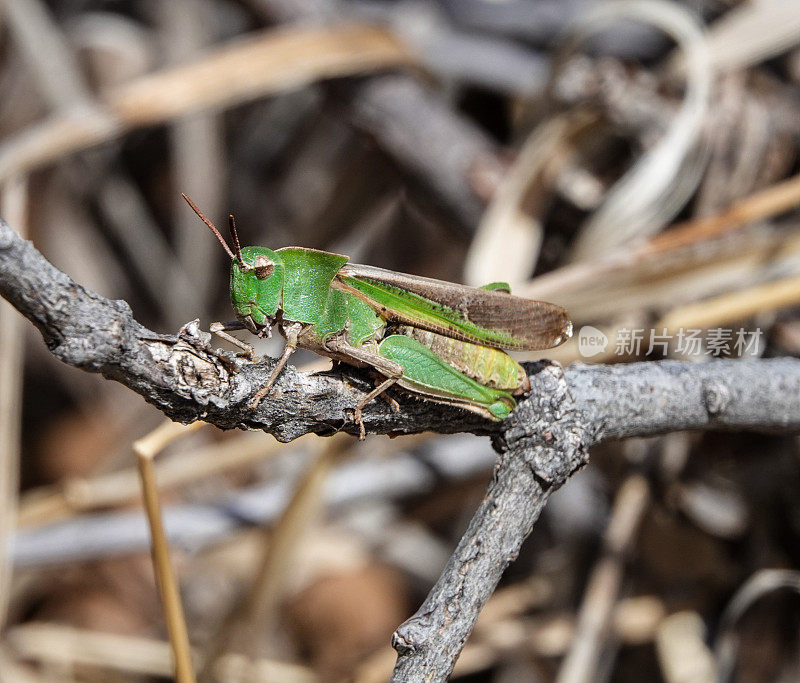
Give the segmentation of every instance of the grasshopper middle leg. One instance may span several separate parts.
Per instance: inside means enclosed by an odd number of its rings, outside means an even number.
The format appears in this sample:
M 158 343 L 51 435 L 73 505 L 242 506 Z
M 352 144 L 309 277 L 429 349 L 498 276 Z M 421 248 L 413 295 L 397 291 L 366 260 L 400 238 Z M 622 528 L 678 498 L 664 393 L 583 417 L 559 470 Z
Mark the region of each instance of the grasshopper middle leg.
M 404 371 L 403 366 L 376 353 L 366 349 L 352 346 L 342 340 L 331 340 L 325 345 L 329 350 L 365 365 L 373 367 L 387 378 L 362 399 L 358 403 L 354 410 L 354 420 L 359 426 L 361 440 L 365 439 L 365 430 L 362 418 L 362 410 L 370 402 L 385 392 L 402 378 Z
M 254 395 L 249 404 L 249 409 L 255 409 L 272 388 L 291 355 L 296 351 L 298 343 L 298 337 L 304 327 L 296 322 L 283 330 L 286 337 L 286 346 L 272 373 L 263 387 Z

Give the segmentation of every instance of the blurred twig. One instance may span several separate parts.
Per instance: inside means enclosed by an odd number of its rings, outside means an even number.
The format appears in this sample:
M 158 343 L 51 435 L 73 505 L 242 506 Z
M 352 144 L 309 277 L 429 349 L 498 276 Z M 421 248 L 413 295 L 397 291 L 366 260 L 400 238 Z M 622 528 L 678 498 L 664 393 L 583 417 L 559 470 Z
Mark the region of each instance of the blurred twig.
M 22 382 L 24 361 L 23 324 L 18 315 L 5 301 L 0 306 L 0 630 L 4 627 L 10 591 L 12 567 L 11 552 L 16 523 L 19 487 Z M 27 181 L 22 179 L 6 183 L 2 188 L 1 204 L 2 214 L 20 226 L 24 235 L 27 225 Z
M 161 508 L 153 462 L 156 456 L 170 443 L 189 431 L 186 427 L 167 421 L 141 439 L 135 442 L 133 448 L 137 458 L 141 482 L 142 493 L 150 531 L 152 560 L 163 609 L 172 652 L 175 677 L 178 683 L 194 683 L 195 677 L 185 618 L 178 585 L 171 559 L 169 547 L 163 523 Z
M 603 555 L 592 570 L 578 615 L 578 621 L 571 647 L 561 665 L 557 679 L 558 683 L 582 683 L 595 680 L 602 650 L 606 643 L 614 607 L 618 600 L 624 574 L 627 556 L 635 541 L 639 526 L 650 499 L 650 487 L 646 479 L 640 474 L 633 474 L 619 488 L 604 537 Z

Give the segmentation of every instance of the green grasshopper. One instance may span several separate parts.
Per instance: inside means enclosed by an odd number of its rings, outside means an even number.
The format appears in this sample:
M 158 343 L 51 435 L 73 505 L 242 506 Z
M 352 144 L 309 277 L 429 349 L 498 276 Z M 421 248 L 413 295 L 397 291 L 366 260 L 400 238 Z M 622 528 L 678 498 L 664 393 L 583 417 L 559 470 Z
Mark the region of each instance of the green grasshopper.
M 506 283 L 493 283 L 479 289 L 348 262 L 347 256 L 307 248 L 287 247 L 273 251 L 264 247 L 241 247 L 232 214 L 229 219 L 233 248 L 186 195 L 182 196 L 219 241 L 231 259 L 230 293 L 237 321 L 212 324 L 210 330 L 243 350 L 248 358 L 254 358 L 254 347 L 228 334 L 232 330 L 246 329 L 260 337 L 269 337 L 274 326 L 286 338 L 286 346 L 271 376 L 249 403 L 252 409 L 268 394 L 294 350 L 304 348 L 347 364 L 376 370 L 383 380 L 355 406 L 354 419 L 364 436 L 362 413 L 364 406 L 394 385 L 431 400 L 462 406 L 495 421 L 505 419 L 516 406 L 515 398 L 531 388 L 525 369 L 503 350 L 541 350 L 559 345 L 572 335 L 572 325 L 565 309 L 556 305 L 512 296 Z

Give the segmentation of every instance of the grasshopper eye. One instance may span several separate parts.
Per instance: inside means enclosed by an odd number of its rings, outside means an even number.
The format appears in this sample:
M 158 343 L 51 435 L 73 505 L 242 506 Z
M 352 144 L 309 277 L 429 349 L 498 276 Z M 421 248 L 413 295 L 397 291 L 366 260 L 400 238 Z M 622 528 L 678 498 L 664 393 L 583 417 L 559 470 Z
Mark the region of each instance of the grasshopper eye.
M 254 260 L 254 270 L 256 277 L 260 280 L 264 280 L 270 277 L 274 271 L 275 267 L 275 263 L 268 257 L 264 255 L 257 255 Z

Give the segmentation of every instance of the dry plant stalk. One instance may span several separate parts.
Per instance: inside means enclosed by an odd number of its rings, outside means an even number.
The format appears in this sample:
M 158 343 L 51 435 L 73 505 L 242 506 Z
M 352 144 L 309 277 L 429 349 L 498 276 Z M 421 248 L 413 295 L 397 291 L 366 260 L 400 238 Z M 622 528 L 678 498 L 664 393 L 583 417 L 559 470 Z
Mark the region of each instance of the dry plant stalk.
M 140 473 L 143 498 L 151 535 L 153 563 L 158 586 L 161 597 L 173 658 L 175 677 L 178 683 L 195 683 L 195 678 L 189 639 L 177 581 L 170 557 L 169 545 L 164 530 L 156 477 L 153 465 L 153 461 L 157 454 L 176 439 L 202 426 L 202 422 L 186 426 L 168 421 L 135 443 L 132 447 L 136 455 Z
M 618 600 L 624 574 L 626 556 L 635 542 L 636 535 L 650 499 L 650 486 L 645 477 L 639 474 L 633 474 L 626 479 L 619 489 L 604 537 L 603 555 L 595 565 L 587 582 L 582 603 L 579 609 L 575 634 L 570 649 L 562 663 L 557 678 L 558 683 L 587 683 L 594 679 L 602 649 L 605 643 L 614 608 Z
M 205 59 L 141 78 L 112 90 L 95 103 L 56 113 L 50 118 L 23 131 L 0 145 L 0 181 L 21 174 L 75 152 L 114 139 L 134 128 L 162 123 L 194 112 L 229 107 L 272 94 L 289 91 L 318 80 L 368 73 L 389 68 L 414 65 L 415 61 L 391 33 L 374 26 L 351 24 L 331 27 L 301 27 L 267 31 L 213 52 Z
M 24 353 L 23 340 L 24 328 L 19 316 L 4 300 L 0 305 L 0 631 L 5 623 L 11 584 L 12 567 L 11 550 L 18 512 L 21 420 L 21 400 Z M 27 204 L 28 195 L 26 179 L 16 179 L 6 183 L 0 192 L 0 207 L 6 217 L 19 223 L 23 237 L 27 231 Z

